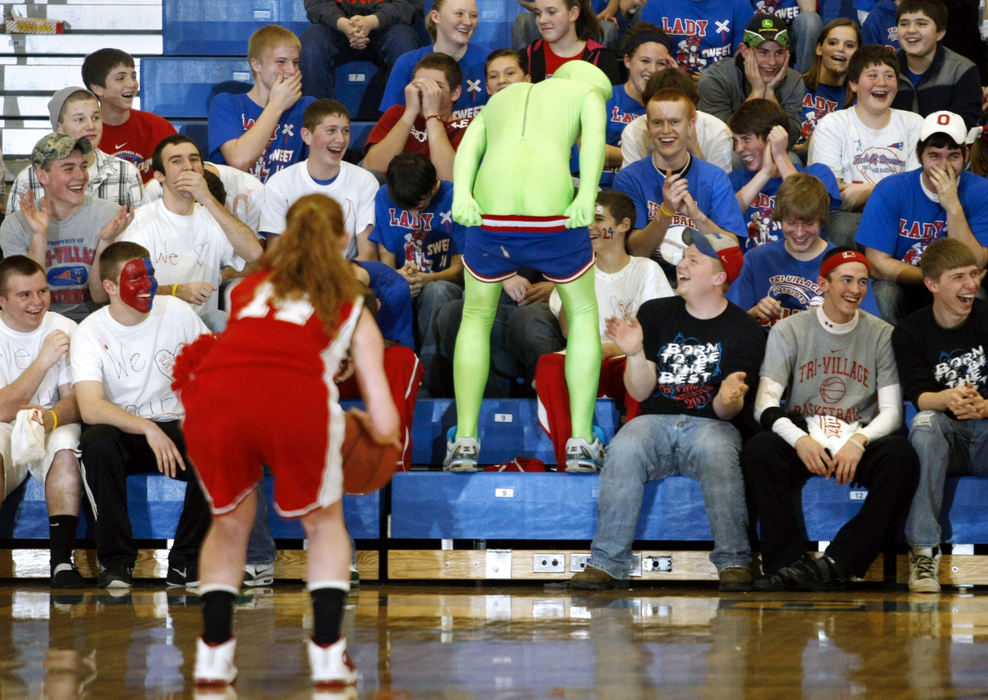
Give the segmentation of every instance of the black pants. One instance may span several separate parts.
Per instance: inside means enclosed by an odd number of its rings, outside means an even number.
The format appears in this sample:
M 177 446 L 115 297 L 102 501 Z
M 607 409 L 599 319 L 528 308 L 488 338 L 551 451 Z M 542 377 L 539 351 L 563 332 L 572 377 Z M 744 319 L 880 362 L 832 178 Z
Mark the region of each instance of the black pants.
M 868 488 L 868 495 L 860 511 L 840 529 L 826 552 L 848 574 L 862 576 L 879 552 L 888 527 L 909 508 L 917 484 L 919 469 L 917 456 L 905 436 L 893 435 L 878 439 L 868 445 L 857 467 L 854 482 Z M 802 487 L 812 474 L 801 461 L 795 449 L 771 431 L 763 431 L 749 440 L 744 447 L 741 460 L 748 484 L 752 489 L 760 523 L 763 570 L 770 573 L 804 555 L 807 546 L 800 495 Z
M 96 519 L 96 542 L 99 561 L 104 568 L 134 567 L 137 551 L 127 507 L 126 477 L 133 474 L 158 473 L 156 459 L 144 436 L 127 433 L 108 425 L 84 425 L 80 445 L 82 453 L 83 471 Z M 181 569 L 188 564 L 197 565 L 199 548 L 211 521 L 210 511 L 185 450 L 184 438 L 177 421 L 156 423 L 180 450 L 187 470 L 179 470 L 176 478 L 188 482 L 182 511 L 169 555 L 169 566 Z

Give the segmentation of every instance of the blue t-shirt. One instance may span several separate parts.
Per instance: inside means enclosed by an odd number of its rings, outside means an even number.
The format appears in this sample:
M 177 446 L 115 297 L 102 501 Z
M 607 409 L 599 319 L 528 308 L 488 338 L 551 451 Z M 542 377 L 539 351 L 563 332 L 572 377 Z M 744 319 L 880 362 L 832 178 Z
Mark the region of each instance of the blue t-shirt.
M 606 144 L 613 146 L 619 146 L 624 128 L 637 117 L 645 114 L 645 107 L 636 100 L 628 95 L 624 84 L 613 86 L 611 99 L 606 104 L 608 122 L 606 128 Z M 604 166 L 599 185 L 606 190 L 611 187 L 615 175 L 620 168 Z M 571 155 L 571 172 L 578 177 L 579 171 L 579 152 L 575 145 Z
M 894 0 L 881 0 L 871 10 L 862 27 L 862 39 L 864 44 L 877 43 L 898 50 L 900 46 L 897 33 L 896 11 L 897 7 Z
M 769 242 L 782 239 L 781 223 L 771 221 L 775 206 L 776 195 L 783 181 L 781 176 L 769 180 L 765 187 L 758 193 L 744 214 L 747 228 L 747 239 L 741 241 L 742 248 L 746 251 Z M 833 172 L 825 165 L 818 163 L 805 167 L 794 162 L 795 170 L 813 175 L 822 181 L 831 199 L 830 209 L 838 209 L 842 201 L 838 184 Z M 744 169 L 735 169 L 728 175 L 735 192 L 740 191 L 756 174 Z
M 307 155 L 307 147 L 301 137 L 303 111 L 313 102 L 315 98 L 302 96 L 291 108 L 283 112 L 263 154 L 247 171 L 263 182 L 276 172 L 305 159 Z M 208 123 L 209 161 L 218 164 L 227 164 L 219 148 L 226 142 L 238 138 L 251 128 L 264 109 L 245 94 L 219 93 L 209 106 Z
M 746 227 L 732 187 L 725 172 L 720 168 L 698 158 L 692 158 L 685 175 L 691 195 L 702 212 L 721 228 L 743 239 L 746 235 Z M 658 214 L 662 201 L 662 189 L 666 176 L 656 168 L 650 155 L 620 170 L 614 181 L 614 188 L 630 196 L 635 204 L 637 217 L 633 228 L 642 229 Z M 677 214 L 669 226 L 693 226 L 692 221 L 686 216 Z
M 821 254 L 809 261 L 800 261 L 786 251 L 783 239 L 768 243 L 746 253 L 742 270 L 737 280 L 731 284 L 727 298 L 746 311 L 753 307 L 767 295 L 780 302 L 783 308 L 781 319 L 806 309 L 822 306 L 822 291 L 817 283 L 821 262 L 824 255 L 836 246 L 829 242 Z M 863 310 L 878 316 L 877 303 L 870 286 L 860 306 Z
M 807 142 L 820 119 L 829 113 L 844 109 L 846 94 L 846 87 L 819 83 L 816 91 L 811 91 L 807 87 L 801 107 L 801 128 L 797 143 L 802 144 Z
M 865 206 L 855 240 L 858 244 L 870 247 L 890 255 L 897 260 L 918 266 L 924 251 L 929 244 L 947 234 L 946 213 L 940 204 L 929 198 L 921 184 L 922 168 L 886 177 L 876 185 Z M 970 229 L 982 246 L 988 245 L 988 179 L 963 170 L 958 187 L 958 195 Z
M 376 224 L 368 240 L 382 245 L 396 257 L 396 267 L 402 267 L 407 260 L 413 260 L 420 272 L 439 272 L 448 269 L 453 255 L 462 253 L 465 234 L 464 227 L 454 222 L 451 215 L 453 182 L 441 181 L 439 189 L 427 207 L 416 216 L 392 203 L 386 185 L 379 189 L 375 198 Z
M 713 63 L 733 55 L 743 39 L 745 28 L 755 13 L 749 0 L 664 0 L 649 2 L 640 10 L 641 21 L 650 22 L 662 28 L 672 39 L 674 46 L 673 56 L 681 68 L 693 73 L 699 72 Z
M 793 21 L 801 12 L 796 0 L 754 0 L 752 4 L 754 8 L 755 14 L 769 14 L 786 20 L 790 25 Z
M 453 105 L 453 119 L 473 118 L 487 102 L 485 64 L 488 51 L 474 44 L 469 44 L 466 53 L 458 62 L 463 76 L 462 92 L 459 98 Z M 397 58 L 389 74 L 380 106 L 380 111 L 384 112 L 392 106 L 405 104 L 404 87 L 412 81 L 415 65 L 426 55 L 435 51 L 432 44 L 407 52 Z
M 414 350 L 412 298 L 407 280 L 393 268 L 382 262 L 354 261 L 369 273 L 370 278 L 369 285 L 380 303 L 376 319 L 383 338 L 395 341 Z

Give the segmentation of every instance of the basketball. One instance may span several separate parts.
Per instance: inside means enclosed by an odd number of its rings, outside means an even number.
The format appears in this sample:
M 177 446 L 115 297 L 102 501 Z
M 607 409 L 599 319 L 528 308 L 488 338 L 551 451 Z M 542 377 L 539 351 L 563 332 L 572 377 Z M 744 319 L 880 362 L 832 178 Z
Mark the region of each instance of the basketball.
M 400 451 L 392 445 L 381 445 L 375 442 L 365 430 L 362 423 L 349 411 L 346 415 L 345 439 L 341 451 L 343 463 L 343 492 L 350 495 L 364 495 L 380 489 L 389 483 L 396 469 L 400 459 Z

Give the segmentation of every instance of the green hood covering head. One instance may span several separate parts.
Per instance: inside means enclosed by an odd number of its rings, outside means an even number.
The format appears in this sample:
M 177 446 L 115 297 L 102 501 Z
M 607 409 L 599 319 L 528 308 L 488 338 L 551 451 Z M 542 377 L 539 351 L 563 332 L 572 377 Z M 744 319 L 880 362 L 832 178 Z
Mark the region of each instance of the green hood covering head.
M 612 98 L 612 86 L 610 80 L 603 71 L 596 66 L 586 61 L 580 60 L 572 60 L 565 63 L 555 71 L 552 77 L 566 79 L 583 83 L 598 91 L 605 103 Z

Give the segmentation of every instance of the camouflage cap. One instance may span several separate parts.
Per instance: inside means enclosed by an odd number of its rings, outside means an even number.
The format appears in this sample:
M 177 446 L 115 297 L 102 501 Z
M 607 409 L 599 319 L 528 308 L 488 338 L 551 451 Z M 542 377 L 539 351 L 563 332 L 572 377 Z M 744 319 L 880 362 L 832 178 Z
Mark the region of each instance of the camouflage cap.
M 35 168 L 41 168 L 47 163 L 65 158 L 77 149 L 85 156 L 93 150 L 93 146 L 88 138 L 82 137 L 77 139 L 58 132 L 54 132 L 45 136 L 36 143 L 32 151 L 30 161 Z

